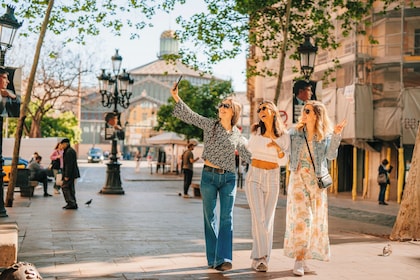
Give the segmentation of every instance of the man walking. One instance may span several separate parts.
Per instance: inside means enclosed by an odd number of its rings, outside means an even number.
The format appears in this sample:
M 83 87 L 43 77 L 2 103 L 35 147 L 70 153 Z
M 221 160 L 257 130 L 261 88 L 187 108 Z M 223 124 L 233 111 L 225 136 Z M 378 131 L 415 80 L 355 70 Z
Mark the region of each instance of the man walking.
M 63 151 L 64 149 L 63 156 L 63 171 L 62 169 L 63 176 L 63 180 L 62 189 L 65 200 L 67 204 L 62 209 L 74 209 L 74 210 L 78 208 L 75 195 L 75 183 L 76 179 L 80 177 L 79 169 L 77 163 L 77 158 L 76 151 L 70 147 L 70 140 L 66 138 L 61 141 Z
M 188 149 L 183 153 L 182 158 L 182 167 L 184 174 L 184 193 L 183 197 L 186 198 L 190 198 L 189 194 L 188 196 L 188 191 L 192 181 L 193 173 L 193 163 L 199 160 L 199 158 L 194 159 L 194 156 L 192 152 L 194 149 L 195 145 L 193 143 L 189 143 L 187 147 Z

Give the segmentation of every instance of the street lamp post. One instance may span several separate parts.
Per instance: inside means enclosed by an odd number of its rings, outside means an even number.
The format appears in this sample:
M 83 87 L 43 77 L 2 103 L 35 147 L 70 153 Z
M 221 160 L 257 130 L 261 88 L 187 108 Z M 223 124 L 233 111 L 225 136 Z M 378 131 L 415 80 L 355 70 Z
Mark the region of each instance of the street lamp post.
M 19 23 L 16 19 L 14 15 L 14 7 L 8 5 L 7 8 L 6 13 L 0 17 L 0 66 L 4 67 L 5 61 L 5 56 L 6 50 L 11 49 L 12 45 L 17 29 L 22 26 L 22 22 Z M 4 206 L 4 199 L 3 176 L 5 175 L 3 172 L 3 158 L 2 154 L 3 134 L 3 117 L 0 111 L 0 125 L 1 129 L 0 142 L 0 196 L 1 200 L 0 205 L 0 217 L 8 217 L 7 213 Z
M 314 68 L 315 58 L 317 53 L 318 47 L 311 44 L 310 37 L 309 35 L 305 35 L 305 39 L 304 43 L 299 46 L 301 47 L 298 47 L 298 51 L 300 55 L 300 63 L 301 71 L 307 81 L 308 81 L 314 70 Z
M 117 49 L 115 54 L 112 58 L 113 75 L 105 73 L 105 69 L 102 69 L 102 74 L 98 77 L 99 83 L 99 90 L 102 97 L 102 106 L 110 108 L 113 106 L 113 111 L 115 116 L 119 116 L 118 105 L 119 105 L 125 109 L 129 107 L 130 103 L 129 100 L 132 94 L 132 89 L 133 79 L 131 79 L 130 75 L 124 68 L 121 74 L 120 71 L 122 58 L 118 53 Z M 100 193 L 105 194 L 124 194 L 121 184 L 120 169 L 120 163 L 118 162 L 117 151 L 117 144 L 118 138 L 115 132 L 112 141 L 110 160 L 107 164 L 107 177 L 105 186 L 101 189 Z

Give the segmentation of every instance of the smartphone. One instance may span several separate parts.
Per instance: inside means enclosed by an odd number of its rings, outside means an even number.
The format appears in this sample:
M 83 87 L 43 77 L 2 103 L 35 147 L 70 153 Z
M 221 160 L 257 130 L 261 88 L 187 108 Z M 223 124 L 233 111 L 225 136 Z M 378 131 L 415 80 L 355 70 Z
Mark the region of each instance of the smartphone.
M 175 90 L 178 86 L 183 77 L 182 74 L 178 79 L 175 86 L 174 86 L 173 90 Z

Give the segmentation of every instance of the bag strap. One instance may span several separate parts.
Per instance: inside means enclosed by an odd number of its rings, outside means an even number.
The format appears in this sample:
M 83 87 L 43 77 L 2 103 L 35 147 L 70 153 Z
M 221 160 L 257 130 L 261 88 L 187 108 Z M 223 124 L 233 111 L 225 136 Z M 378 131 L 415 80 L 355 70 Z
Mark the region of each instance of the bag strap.
M 308 150 L 311 160 L 312 164 L 314 168 L 315 174 L 316 172 L 316 171 L 313 159 L 309 146 L 306 136 L 306 134 L 305 130 L 303 130 L 304 132 L 304 136 L 305 140 Z

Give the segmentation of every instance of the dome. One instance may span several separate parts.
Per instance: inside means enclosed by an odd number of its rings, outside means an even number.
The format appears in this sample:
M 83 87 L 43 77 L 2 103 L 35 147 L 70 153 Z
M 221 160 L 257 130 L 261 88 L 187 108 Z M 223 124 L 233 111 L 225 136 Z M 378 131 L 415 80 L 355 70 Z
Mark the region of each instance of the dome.
M 164 38 L 170 38 L 174 39 L 175 37 L 175 32 L 172 30 L 167 30 L 163 32 L 162 33 L 160 37 L 161 39 Z
M 178 40 L 175 39 L 175 32 L 172 30 L 163 31 L 160 37 L 160 51 L 158 57 L 161 58 L 165 55 L 177 55 L 179 47 L 178 46 Z

